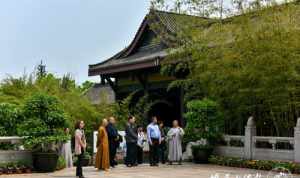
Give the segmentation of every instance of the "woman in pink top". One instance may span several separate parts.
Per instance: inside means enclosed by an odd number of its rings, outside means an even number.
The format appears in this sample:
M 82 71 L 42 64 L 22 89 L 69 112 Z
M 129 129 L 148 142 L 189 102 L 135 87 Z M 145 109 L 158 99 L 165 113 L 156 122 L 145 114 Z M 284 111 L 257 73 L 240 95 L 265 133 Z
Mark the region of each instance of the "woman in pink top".
M 82 161 L 84 153 L 86 146 L 86 141 L 84 132 L 83 127 L 84 129 L 84 123 L 81 119 L 81 121 L 78 121 L 75 126 L 75 155 L 76 155 L 78 159 L 77 158 L 76 172 L 76 176 L 80 178 L 84 178 L 82 171 Z

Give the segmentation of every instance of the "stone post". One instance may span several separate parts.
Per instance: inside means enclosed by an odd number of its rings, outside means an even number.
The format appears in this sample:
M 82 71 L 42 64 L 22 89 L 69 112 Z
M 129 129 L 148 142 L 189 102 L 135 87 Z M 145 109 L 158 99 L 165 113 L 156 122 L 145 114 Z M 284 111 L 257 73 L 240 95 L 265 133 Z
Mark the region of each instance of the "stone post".
M 252 137 L 255 136 L 256 136 L 256 127 L 255 122 L 253 117 L 251 115 L 248 120 L 245 129 L 245 134 L 244 149 L 245 155 L 243 156 L 247 159 L 252 159 L 253 157 L 253 153 L 254 143 Z
M 300 118 L 298 118 L 297 121 L 296 127 L 294 129 L 294 161 L 300 163 Z

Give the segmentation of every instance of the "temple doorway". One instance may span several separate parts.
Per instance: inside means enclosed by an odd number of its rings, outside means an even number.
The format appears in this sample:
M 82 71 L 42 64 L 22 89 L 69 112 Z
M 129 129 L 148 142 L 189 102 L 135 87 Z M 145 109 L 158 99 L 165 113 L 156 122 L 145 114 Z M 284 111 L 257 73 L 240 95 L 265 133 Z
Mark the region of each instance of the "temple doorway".
M 173 104 L 165 100 L 161 100 L 163 101 L 158 101 L 153 103 L 150 109 L 148 113 L 149 122 L 152 116 L 157 116 L 158 120 L 163 122 L 165 126 L 170 127 L 172 126 L 172 121 L 176 119 L 176 113 L 175 111 L 176 109 Z

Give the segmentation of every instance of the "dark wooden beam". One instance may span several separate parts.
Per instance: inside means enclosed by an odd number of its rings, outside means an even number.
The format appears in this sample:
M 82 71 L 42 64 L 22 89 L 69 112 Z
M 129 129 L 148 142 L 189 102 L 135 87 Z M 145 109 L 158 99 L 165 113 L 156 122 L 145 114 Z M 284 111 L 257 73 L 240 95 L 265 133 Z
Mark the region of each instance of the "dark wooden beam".
M 103 75 L 100 75 L 101 83 L 103 85 L 105 85 L 106 81 L 105 83 L 105 79 Z
M 143 70 L 147 68 L 157 67 L 160 66 L 160 61 L 163 59 L 160 57 L 155 57 L 153 58 L 137 62 L 131 63 L 123 63 L 117 65 L 113 65 L 105 67 L 93 69 L 94 68 L 89 68 L 89 76 L 101 75 L 105 75 L 109 74 L 110 75 L 122 72 L 124 72 L 136 70 Z
M 114 91 L 116 94 L 117 88 L 117 86 L 115 82 L 113 82 L 109 76 L 104 76 L 104 78 L 108 83 L 110 86 Z

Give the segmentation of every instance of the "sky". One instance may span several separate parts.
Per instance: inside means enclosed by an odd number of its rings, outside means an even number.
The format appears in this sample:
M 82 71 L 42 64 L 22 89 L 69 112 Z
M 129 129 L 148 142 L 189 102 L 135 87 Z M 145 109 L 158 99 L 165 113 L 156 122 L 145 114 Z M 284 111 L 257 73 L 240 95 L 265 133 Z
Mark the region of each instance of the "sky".
M 88 77 L 88 65 L 100 62 L 120 51 L 130 43 L 144 17 L 149 12 L 149 0 L 0 0 L 0 81 L 8 75 L 16 76 L 20 76 L 25 73 L 29 75 L 41 61 L 46 65 L 46 70 L 58 76 L 69 73 L 73 76 L 78 84 L 88 80 L 99 82 L 99 77 Z

